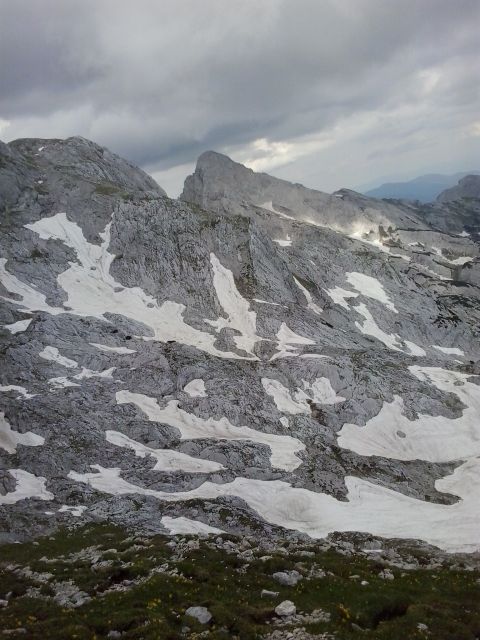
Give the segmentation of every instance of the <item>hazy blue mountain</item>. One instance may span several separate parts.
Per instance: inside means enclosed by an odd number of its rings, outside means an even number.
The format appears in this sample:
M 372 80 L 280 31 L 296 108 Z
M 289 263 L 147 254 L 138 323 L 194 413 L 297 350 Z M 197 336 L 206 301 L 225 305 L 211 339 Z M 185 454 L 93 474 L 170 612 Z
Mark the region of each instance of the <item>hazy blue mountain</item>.
M 460 172 L 452 175 L 434 174 L 423 175 L 409 181 L 384 183 L 377 187 L 364 192 L 367 196 L 378 198 L 386 198 L 412 200 L 417 200 L 421 202 L 433 202 L 441 192 L 456 185 L 458 181 L 467 175 L 474 175 L 480 173 L 477 171 L 469 171 L 467 172 Z

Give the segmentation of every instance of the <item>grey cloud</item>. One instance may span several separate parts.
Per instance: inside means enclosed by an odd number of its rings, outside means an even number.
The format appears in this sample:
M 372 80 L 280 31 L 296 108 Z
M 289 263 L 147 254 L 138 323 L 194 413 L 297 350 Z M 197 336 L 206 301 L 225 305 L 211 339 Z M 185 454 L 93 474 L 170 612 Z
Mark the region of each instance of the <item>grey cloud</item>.
M 389 111 L 400 105 L 428 99 L 419 94 L 419 72 L 441 67 L 441 77 L 435 89 L 436 121 L 457 117 L 472 118 L 478 105 L 478 26 L 480 6 L 477 0 L 404 0 L 400 2 L 361 0 L 318 2 L 314 0 L 232 0 L 228 3 L 218 0 L 142 0 L 132 3 L 107 0 L 0 1 L 0 117 L 12 123 L 5 135 L 86 135 L 138 163 L 158 171 L 193 161 L 206 148 L 243 150 L 258 137 L 284 142 L 330 130 L 343 120 L 368 111 Z M 409 121 L 407 128 L 423 125 Z M 367 151 L 374 160 L 377 149 Z M 384 144 L 390 144 L 384 130 Z

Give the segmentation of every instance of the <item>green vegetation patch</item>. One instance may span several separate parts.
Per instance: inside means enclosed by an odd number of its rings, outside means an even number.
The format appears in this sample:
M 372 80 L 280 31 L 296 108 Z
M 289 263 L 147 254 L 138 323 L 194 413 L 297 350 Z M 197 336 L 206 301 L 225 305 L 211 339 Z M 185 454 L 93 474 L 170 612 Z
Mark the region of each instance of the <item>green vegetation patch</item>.
M 360 638 L 383 640 L 427 639 L 444 640 L 473 640 L 480 636 L 480 572 L 443 567 L 408 570 L 393 567 L 388 570 L 394 579 L 381 578 L 385 563 L 362 555 L 344 555 L 334 550 L 322 551 L 316 543 L 278 547 L 268 555 L 246 544 L 247 556 L 225 550 L 224 541 L 237 539 L 224 535 L 219 546 L 213 539 L 177 538 L 175 544 L 166 536 L 140 537 L 113 525 L 98 524 L 85 526 L 72 531 L 64 530 L 33 543 L 0 546 L 0 598 L 8 602 L 0 610 L 0 629 L 10 631 L 9 637 L 57 640 L 106 638 L 110 632 L 119 632 L 124 639 L 173 639 L 206 637 L 216 640 L 231 638 L 246 639 L 265 638 L 278 627 L 274 608 L 284 600 L 292 600 L 303 615 L 320 610 L 329 615 L 289 622 L 285 630 L 303 627 L 312 635 L 327 633 L 338 639 Z M 304 577 L 294 586 L 282 586 L 272 576 L 273 572 L 297 570 Z M 190 606 L 206 606 L 213 619 L 205 626 L 184 614 Z M 261 597 L 262 589 L 279 593 L 274 596 Z

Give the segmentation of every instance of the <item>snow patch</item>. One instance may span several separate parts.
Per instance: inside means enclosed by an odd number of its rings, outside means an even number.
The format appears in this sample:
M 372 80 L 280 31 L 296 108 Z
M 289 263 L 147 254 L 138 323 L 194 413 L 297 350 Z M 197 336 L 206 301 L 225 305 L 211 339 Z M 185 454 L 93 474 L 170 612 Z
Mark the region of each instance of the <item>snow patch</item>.
M 292 414 L 310 414 L 311 410 L 307 400 L 310 400 L 317 404 L 330 405 L 345 401 L 345 398 L 337 395 L 328 378 L 322 377 L 317 379 L 312 383 L 302 380 L 303 388 L 297 388 L 293 393 L 276 379 L 262 378 L 261 382 L 267 394 L 272 397 L 279 411 Z
M 450 552 L 472 552 L 480 549 L 480 459 L 474 459 L 458 467 L 452 475 L 436 481 L 436 488 L 441 491 L 454 493 L 462 499 L 454 505 L 429 503 L 416 499 L 353 476 L 346 476 L 347 500 L 338 500 L 332 496 L 300 488 L 293 488 L 289 483 L 278 480 L 268 481 L 237 477 L 232 482 L 221 484 L 206 482 L 191 491 L 173 493 L 148 489 L 129 483 L 121 478 L 119 468 L 106 469 L 98 465 L 91 465 L 96 472 L 83 474 L 70 471 L 69 477 L 112 495 L 136 494 L 152 496 L 167 502 L 177 502 L 195 499 L 211 500 L 224 496 L 235 496 L 243 500 L 266 521 L 272 524 L 305 533 L 313 538 L 322 538 L 336 531 L 356 531 L 389 538 L 420 539 Z
M 213 282 L 217 297 L 222 308 L 228 317 L 226 318 L 219 317 L 216 321 L 205 320 L 205 322 L 215 328 L 217 332 L 226 327 L 231 328 L 239 332 L 240 336 L 235 335 L 233 339 L 237 348 L 246 352 L 252 356 L 254 348 L 256 343 L 262 339 L 256 333 L 256 312 L 250 310 L 249 302 L 242 297 L 236 286 L 232 272 L 224 267 L 220 262 L 214 253 L 210 253 L 210 259 L 213 271 Z
M 34 447 L 44 445 L 45 439 L 41 436 L 29 431 L 24 433 L 21 433 L 12 429 L 10 424 L 5 418 L 5 414 L 0 411 L 0 448 L 4 449 L 7 453 L 11 454 L 15 453 L 17 449 L 17 445 L 32 446 Z
M 0 392 L 4 392 L 15 391 L 21 394 L 15 399 L 20 399 L 22 398 L 29 399 L 34 397 L 38 394 L 30 394 L 23 386 L 13 385 L 7 385 L 3 386 L 0 386 Z
M 124 347 L 113 347 L 97 343 L 90 343 L 90 345 L 95 347 L 100 350 L 106 352 L 111 352 L 123 355 L 131 354 L 136 352 L 136 350 L 131 349 Z
M 58 364 L 67 368 L 78 368 L 78 363 L 74 360 L 70 359 L 61 355 L 58 349 L 54 347 L 46 346 L 39 354 L 40 357 L 46 360 L 54 362 Z
M 465 355 L 464 351 L 458 348 L 446 347 L 444 347 L 436 345 L 432 345 L 433 347 L 434 348 L 446 354 L 453 355 L 465 356 Z
M 183 453 L 167 449 L 154 449 L 140 443 L 117 431 L 107 430 L 106 435 L 107 441 L 117 446 L 124 447 L 132 449 L 137 457 L 143 458 L 149 456 L 155 459 L 156 463 L 152 470 L 168 472 L 183 471 L 189 473 L 208 473 L 218 471 L 224 469 L 223 465 L 219 463 L 207 460 L 194 458 Z
M 402 351 L 399 335 L 393 334 L 388 334 L 381 329 L 376 323 L 372 315 L 366 306 L 362 303 L 352 308 L 365 318 L 364 322 L 361 324 L 356 321 L 355 325 L 363 334 L 373 336 L 384 344 L 389 348 L 396 351 Z
M 60 377 L 50 378 L 48 381 L 50 385 L 53 389 L 58 389 L 70 387 L 78 387 L 82 385 L 71 382 L 65 375 Z
M 273 241 L 282 247 L 288 247 L 292 245 L 292 240 L 291 240 L 289 235 L 287 233 L 286 239 L 274 239 Z
M 186 385 L 185 384 L 184 391 L 191 397 L 207 397 L 204 380 L 200 379 L 195 379 L 191 381 Z
M 295 220 L 295 218 L 286 214 L 275 209 L 272 201 L 267 201 L 267 202 L 257 205 L 258 206 L 269 211 L 278 215 L 281 217 L 292 220 Z
M 83 505 L 74 506 L 62 505 L 58 511 L 60 513 L 70 513 L 72 516 L 76 517 L 80 517 L 84 514 L 82 513 L 87 510 L 87 506 Z
M 404 343 L 408 350 L 410 354 L 411 355 L 416 356 L 423 357 L 427 355 L 425 350 L 421 347 L 410 341 L 404 339 Z
M 22 320 L 16 322 L 11 324 L 5 325 L 4 325 L 6 329 L 8 329 L 12 334 L 16 334 L 22 332 L 24 332 L 28 327 L 32 321 L 31 317 L 30 319 Z
M 225 531 L 208 525 L 199 521 L 195 521 L 185 517 L 175 517 L 163 516 L 161 519 L 161 524 L 167 529 L 171 535 L 196 535 L 203 536 L 223 534 Z
M 414 420 L 409 420 L 404 414 L 404 404 L 401 397 L 395 395 L 392 402 L 384 402 L 379 414 L 370 419 L 363 427 L 352 424 L 345 424 L 338 434 L 338 446 L 366 456 L 378 456 L 400 460 L 423 460 L 431 462 L 449 462 L 468 459 L 473 456 L 480 456 L 480 423 L 478 419 L 480 412 L 480 386 L 469 381 L 470 375 L 435 367 L 421 367 L 416 365 L 409 367 L 409 371 L 419 380 L 426 382 L 447 393 L 454 393 L 466 407 L 460 417 L 451 419 L 440 415 L 436 416 L 421 414 Z
M 226 417 L 216 420 L 212 418 L 204 419 L 180 409 L 177 400 L 170 400 L 164 408 L 159 407 L 157 400 L 145 395 L 124 390 L 116 393 L 117 404 L 133 403 L 145 413 L 150 421 L 163 423 L 178 429 L 181 440 L 192 439 L 213 439 L 233 441 L 251 441 L 267 445 L 271 451 L 270 461 L 273 467 L 279 468 L 290 471 L 298 467 L 302 462 L 295 454 L 305 449 L 305 445 L 296 438 L 260 432 L 245 426 L 238 427 L 231 424 Z
M 295 276 L 294 280 L 298 288 L 301 290 L 307 301 L 307 308 L 316 314 L 321 316 L 323 309 L 316 305 L 313 301 L 312 295 L 310 293 L 301 283 Z
M 350 309 L 349 304 L 345 301 L 349 298 L 354 298 L 358 297 L 358 293 L 351 292 L 340 287 L 336 287 L 332 289 L 325 289 L 325 292 L 331 297 L 335 304 L 337 304 L 348 310 Z
M 278 352 L 273 355 L 270 359 L 272 361 L 279 358 L 299 356 L 297 345 L 311 345 L 316 343 L 314 341 L 298 334 L 293 331 L 283 322 L 276 336 L 278 342 L 277 346 Z
M 375 278 L 358 272 L 351 272 L 346 274 L 348 283 L 361 294 L 365 296 L 376 300 L 382 303 L 389 309 L 395 313 L 399 313 L 385 291 L 382 284 Z
M 67 294 L 67 300 L 63 308 L 52 307 L 46 303 L 46 297 L 27 284 L 23 283 L 5 269 L 6 259 L 0 259 L 0 280 L 9 292 L 19 295 L 22 299 L 4 298 L 24 311 L 43 311 L 54 315 L 65 313 L 86 317 L 90 316 L 105 320 L 105 314 L 120 315 L 145 325 L 151 329 L 153 337 L 141 336 L 145 340 L 154 340 L 165 342 L 171 340 L 193 347 L 220 358 L 247 359 L 235 353 L 219 351 L 214 345 L 217 336 L 196 329 L 185 323 L 183 315 L 186 306 L 167 300 L 160 305 L 153 297 L 147 294 L 139 287 L 125 287 L 111 276 L 110 268 L 115 256 L 109 252 L 111 221 L 101 235 L 102 245 L 95 245 L 87 242 L 80 227 L 76 223 L 69 221 L 65 213 L 59 213 L 51 217 L 43 218 L 35 223 L 24 225 L 44 239 L 56 239 L 75 250 L 78 262 L 70 263 L 70 267 L 57 277 L 58 284 Z M 254 335 L 238 338 L 249 344 L 253 341 Z M 244 314 L 241 321 L 251 322 L 252 317 Z M 228 292 L 228 302 L 234 297 L 234 293 Z
M 46 478 L 41 476 L 36 476 L 31 473 L 21 469 L 9 469 L 8 472 L 16 479 L 16 486 L 14 492 L 9 492 L 4 495 L 0 495 L 0 505 L 6 505 L 13 504 L 21 500 L 32 498 L 36 498 L 42 500 L 54 500 L 54 495 L 46 489 Z
M 261 304 L 265 304 L 275 306 L 283 306 L 278 303 L 272 302 L 268 302 L 260 299 L 254 298 L 253 297 L 253 301 Z

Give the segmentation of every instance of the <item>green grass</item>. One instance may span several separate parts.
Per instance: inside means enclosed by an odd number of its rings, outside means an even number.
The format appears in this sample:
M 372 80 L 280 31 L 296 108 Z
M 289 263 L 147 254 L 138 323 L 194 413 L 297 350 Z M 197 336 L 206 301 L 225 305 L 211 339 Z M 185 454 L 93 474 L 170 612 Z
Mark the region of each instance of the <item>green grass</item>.
M 0 610 L 0 629 L 24 628 L 21 638 L 57 640 L 105 638 L 110 630 L 120 631 L 126 639 L 160 639 L 195 638 L 200 631 L 209 630 L 209 638 L 216 640 L 238 637 L 245 640 L 265 637 L 274 627 L 274 607 L 283 600 L 291 599 L 300 611 L 307 613 L 320 608 L 331 614 L 331 621 L 304 625 L 311 634 L 328 632 L 340 639 L 363 638 L 381 640 L 433 639 L 438 640 L 473 640 L 480 635 L 480 595 L 479 572 L 454 570 L 447 568 L 401 571 L 394 568 L 395 580 L 382 580 L 378 574 L 384 565 L 362 556 L 348 557 L 332 551 L 320 551 L 313 542 L 305 546 L 315 555 L 303 558 L 299 549 L 289 547 L 287 556 L 277 553 L 265 561 L 257 557 L 244 569 L 244 561 L 222 550 L 210 548 L 206 542 L 200 542 L 200 548 L 187 551 L 182 560 L 173 561 L 168 537 L 156 536 L 146 541 L 135 539 L 122 529 L 109 525 L 91 525 L 72 531 L 60 531 L 55 536 L 38 540 L 39 544 L 17 544 L 0 547 L 0 599 L 11 593 L 8 606 Z M 71 580 L 93 599 L 77 608 L 61 607 L 51 599 L 55 582 Z M 322 568 L 327 574 L 324 578 L 303 579 L 294 587 L 281 586 L 271 578 L 273 572 L 296 568 L 306 575 L 313 565 Z M 34 579 L 22 577 L 6 567 L 11 563 L 37 572 L 54 574 L 41 588 L 41 597 L 26 597 L 27 588 L 36 584 Z M 67 556 L 93 546 L 110 562 L 99 570 L 92 570 L 90 560 L 78 559 L 69 562 Z M 213 615 L 212 622 L 206 627 L 185 616 L 185 609 L 193 605 L 206 606 Z M 165 563 L 179 574 L 152 573 L 152 569 Z M 126 591 L 112 591 L 113 586 L 124 580 L 135 581 Z M 279 591 L 277 598 L 260 598 L 261 589 Z M 430 636 L 417 627 L 418 623 L 427 624 Z M 190 630 L 187 634 L 181 632 L 186 624 Z
M 95 193 L 102 195 L 109 196 L 117 194 L 120 190 L 119 187 L 109 182 L 98 183 L 95 187 Z

